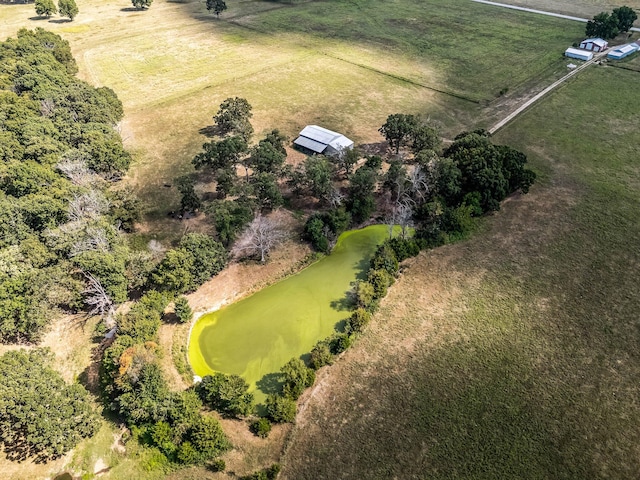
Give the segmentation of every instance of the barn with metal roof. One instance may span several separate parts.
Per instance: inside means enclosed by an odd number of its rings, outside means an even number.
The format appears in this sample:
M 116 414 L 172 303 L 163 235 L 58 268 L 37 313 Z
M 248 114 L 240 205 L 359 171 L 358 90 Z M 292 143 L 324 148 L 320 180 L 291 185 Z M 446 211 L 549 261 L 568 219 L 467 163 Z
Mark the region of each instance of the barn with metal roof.
M 354 142 L 341 134 L 315 125 L 308 125 L 300 132 L 299 137 L 293 142 L 297 146 L 315 153 L 330 155 L 338 154 L 341 150 L 353 148 Z
M 565 56 L 568 57 L 586 61 L 593 59 L 593 53 L 589 51 L 574 48 L 570 47 L 565 52 Z
M 628 56 L 636 52 L 640 47 L 637 43 L 630 43 L 632 44 L 623 45 L 616 48 L 608 53 L 607 57 L 612 59 L 619 60 Z

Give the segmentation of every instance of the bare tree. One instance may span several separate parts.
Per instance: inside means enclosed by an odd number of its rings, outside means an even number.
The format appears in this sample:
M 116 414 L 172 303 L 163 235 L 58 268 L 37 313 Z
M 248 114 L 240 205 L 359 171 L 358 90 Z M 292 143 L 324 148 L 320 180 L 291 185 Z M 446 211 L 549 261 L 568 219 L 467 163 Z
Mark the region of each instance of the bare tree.
M 408 189 L 411 195 L 418 201 L 423 201 L 428 195 L 430 191 L 429 179 L 425 170 L 422 166 L 418 165 L 410 171 L 407 177 Z
M 55 167 L 76 185 L 83 186 L 88 186 L 96 183 L 100 178 L 96 173 L 87 166 L 86 157 L 81 153 L 77 151 L 71 151 L 66 153 L 60 162 Z
M 111 299 L 97 278 L 88 272 L 83 272 L 83 274 L 87 280 L 88 284 L 83 293 L 85 296 L 85 303 L 91 307 L 90 315 L 98 314 L 103 317 L 105 324 L 108 329 L 115 327 L 115 321 L 114 317 L 115 313 L 115 307 Z
M 334 186 L 329 193 L 327 197 L 330 205 L 333 209 L 340 207 L 343 203 L 346 197 L 340 190 Z
M 238 257 L 247 256 L 259 256 L 263 264 L 273 248 L 284 240 L 285 236 L 285 231 L 281 223 L 272 218 L 268 218 L 258 214 L 245 230 L 236 243 L 233 248 L 233 254 Z
M 110 245 L 105 228 L 88 227 L 86 231 L 86 237 L 75 242 L 72 246 L 68 257 L 73 257 L 87 251 L 95 251 L 108 252 L 110 249 Z
M 109 206 L 108 200 L 97 190 L 90 190 L 86 193 L 74 196 L 74 197 L 69 203 L 68 212 L 69 220 L 72 222 L 82 220 L 96 220 L 108 210 Z

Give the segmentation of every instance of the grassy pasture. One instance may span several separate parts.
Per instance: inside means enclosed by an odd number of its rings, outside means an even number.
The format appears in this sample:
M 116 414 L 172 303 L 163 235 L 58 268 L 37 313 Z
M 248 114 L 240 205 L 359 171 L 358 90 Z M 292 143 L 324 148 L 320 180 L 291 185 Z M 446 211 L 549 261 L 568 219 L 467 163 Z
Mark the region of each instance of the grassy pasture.
M 148 219 L 154 221 L 143 230 L 161 231 L 160 237 L 181 234 L 182 225 L 164 219 L 167 211 L 175 208 L 178 200 L 176 189 L 164 187 L 178 175 L 192 171 L 190 160 L 207 138 L 197 132 L 208 125 L 220 102 L 230 96 L 245 96 L 254 107 L 254 125 L 258 133 L 277 127 L 292 138 L 305 124 L 318 123 L 343 132 L 361 143 L 381 141 L 377 130 L 389 113 L 401 111 L 422 114 L 442 123 L 444 135 L 449 137 L 468 127 L 488 126 L 504 98 L 496 95 L 508 87 L 507 97 L 517 96 L 539 81 L 560 75 L 565 69 L 561 51 L 580 36 L 582 26 L 569 22 L 488 8 L 465 0 L 396 1 L 364 0 L 357 2 L 308 2 L 291 4 L 262 1 L 233 1 L 219 20 L 207 13 L 202 1 L 168 2 L 157 0 L 148 11 L 131 11 L 127 2 L 81 0 L 79 16 L 73 23 L 34 18 L 33 5 L 0 5 L 0 37 L 14 35 L 19 28 L 41 26 L 57 32 L 69 40 L 80 67 L 81 76 L 96 85 L 108 85 L 116 91 L 125 105 L 126 117 L 121 130 L 128 147 L 136 153 L 137 162 L 129 176 L 149 210 Z M 470 100 L 465 100 L 441 92 L 450 92 Z
M 632 100 L 638 73 L 612 68 L 593 68 L 563 87 L 499 133 L 496 140 L 525 149 L 541 178 L 529 195 L 509 199 L 500 212 L 486 221 L 487 232 L 463 243 L 438 249 L 411 261 L 402 279 L 394 286 L 369 330 L 312 392 L 303 409 L 285 457 L 284 479 L 369 478 L 489 479 L 502 478 L 536 479 L 639 478 L 640 412 L 638 406 L 640 368 L 638 327 L 640 264 L 640 224 L 637 213 L 640 206 L 638 113 Z
M 609 12 L 616 7 L 629 6 L 638 12 L 640 9 L 640 1 L 636 0 L 502 0 L 498 3 L 505 3 L 535 9 L 570 15 L 585 18 L 591 18 L 595 15 L 603 11 Z M 640 25 L 637 21 L 636 26 Z
M 196 374 L 203 376 L 218 371 L 225 373 L 241 375 L 250 385 L 250 391 L 255 391 L 257 401 L 264 400 L 273 387 L 268 379 L 290 359 L 308 353 L 316 342 L 334 333 L 336 325 L 350 315 L 347 295 L 352 281 L 366 276 L 369 260 L 375 249 L 389 234 L 385 225 L 374 225 L 364 229 L 346 232 L 341 235 L 332 253 L 300 272 L 218 311 L 207 314 L 198 320 L 192 330 L 189 347 L 190 362 Z

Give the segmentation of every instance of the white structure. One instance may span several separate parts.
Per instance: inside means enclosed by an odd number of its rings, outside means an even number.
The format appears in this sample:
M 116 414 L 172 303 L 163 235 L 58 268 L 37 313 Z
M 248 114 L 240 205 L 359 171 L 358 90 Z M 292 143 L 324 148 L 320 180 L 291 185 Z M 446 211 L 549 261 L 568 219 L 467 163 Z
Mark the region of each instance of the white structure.
M 315 125 L 308 125 L 300 133 L 298 138 L 293 143 L 298 146 L 316 153 L 328 155 L 337 155 L 341 150 L 353 148 L 354 142 L 341 134 Z
M 608 58 L 616 60 L 619 60 L 628 56 L 634 53 L 640 49 L 640 46 L 636 43 L 631 43 L 631 44 L 620 46 L 609 52 L 607 55 Z
M 585 50 L 597 52 L 602 52 L 608 48 L 608 42 L 601 38 L 590 38 L 586 39 L 580 43 L 579 48 Z
M 593 59 L 593 53 L 589 51 L 573 48 L 570 47 L 566 50 L 564 55 L 567 57 L 587 61 Z

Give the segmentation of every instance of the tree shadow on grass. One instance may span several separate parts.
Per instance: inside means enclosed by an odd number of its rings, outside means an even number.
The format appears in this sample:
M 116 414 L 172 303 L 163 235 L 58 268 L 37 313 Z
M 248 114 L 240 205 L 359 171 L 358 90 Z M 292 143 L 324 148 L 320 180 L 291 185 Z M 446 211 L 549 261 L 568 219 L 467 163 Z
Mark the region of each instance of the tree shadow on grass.
M 125 12 L 142 12 L 147 10 L 145 9 L 141 9 L 134 7 L 123 7 L 125 8 L 121 8 L 120 11 Z
M 209 138 L 215 137 L 216 136 L 220 136 L 222 133 L 220 129 L 217 125 L 209 125 L 200 129 L 199 128 L 199 133 Z
M 27 18 L 32 21 L 41 21 L 49 19 L 51 17 L 41 16 L 36 16 L 32 17 Z

